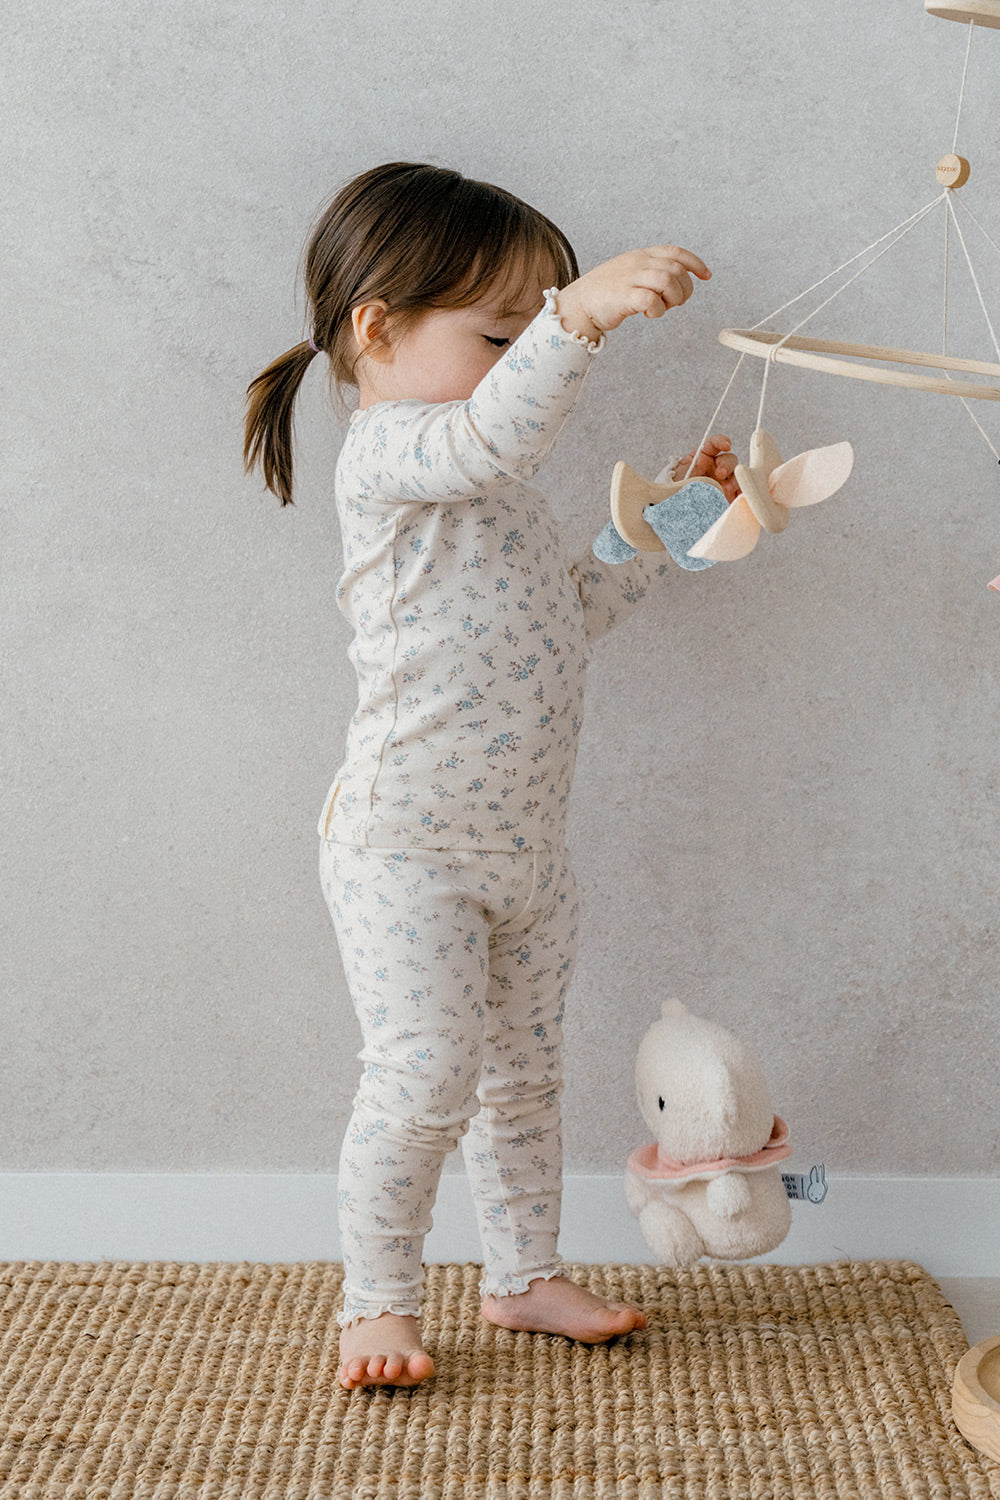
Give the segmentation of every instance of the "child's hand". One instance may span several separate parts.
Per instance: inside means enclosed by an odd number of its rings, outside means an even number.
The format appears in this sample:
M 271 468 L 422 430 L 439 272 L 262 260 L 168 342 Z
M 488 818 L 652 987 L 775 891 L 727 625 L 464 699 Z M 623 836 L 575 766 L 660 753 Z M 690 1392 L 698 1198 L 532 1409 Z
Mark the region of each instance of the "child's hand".
M 674 465 L 671 478 L 676 482 L 683 480 L 691 467 L 690 478 L 710 478 L 720 484 L 728 500 L 732 502 L 740 491 L 734 473 L 738 460 L 732 452 L 729 438 L 720 434 L 715 434 L 705 440 L 692 469 L 693 452 L 689 452 Z
M 559 316 L 565 329 L 596 341 L 602 333 L 614 329 L 628 316 L 641 313 L 650 318 L 659 318 L 668 308 L 681 306 L 693 293 L 692 274 L 705 281 L 712 275 L 701 259 L 690 251 L 671 245 L 661 245 L 626 253 L 601 264 L 561 290 L 558 295 Z

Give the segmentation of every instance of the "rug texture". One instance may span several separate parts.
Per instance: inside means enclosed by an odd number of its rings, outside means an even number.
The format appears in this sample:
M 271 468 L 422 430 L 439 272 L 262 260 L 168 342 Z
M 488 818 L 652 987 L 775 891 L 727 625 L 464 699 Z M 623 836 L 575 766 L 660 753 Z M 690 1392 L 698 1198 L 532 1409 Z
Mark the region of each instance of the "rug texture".
M 927 1273 L 906 1261 L 798 1267 L 705 1265 L 683 1273 L 626 1265 L 568 1266 L 573 1278 L 601 1293 L 638 1302 L 648 1312 L 649 1328 L 601 1347 L 494 1328 L 479 1316 L 478 1265 L 428 1266 L 424 1326 L 437 1377 L 414 1390 L 345 1392 L 337 1385 L 339 1265 L 15 1264 L 0 1266 L 0 1497 L 4 1500 L 432 1500 L 786 1500 L 875 1500 L 997 1500 L 1000 1470 L 965 1444 L 950 1420 L 950 1379 L 966 1344 L 957 1316 Z

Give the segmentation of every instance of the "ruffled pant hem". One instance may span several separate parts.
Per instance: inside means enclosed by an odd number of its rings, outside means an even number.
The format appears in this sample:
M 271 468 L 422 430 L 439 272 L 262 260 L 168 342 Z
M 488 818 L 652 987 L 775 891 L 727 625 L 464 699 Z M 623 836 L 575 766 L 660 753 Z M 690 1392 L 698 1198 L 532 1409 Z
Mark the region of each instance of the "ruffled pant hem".
M 555 1267 L 535 1270 L 526 1275 L 507 1273 L 500 1277 L 484 1275 L 479 1281 L 478 1292 L 481 1298 L 490 1297 L 501 1298 L 523 1294 L 529 1291 L 531 1283 L 537 1280 L 549 1280 L 565 1275 L 565 1267 L 561 1263 Z M 399 1316 L 420 1317 L 420 1303 L 414 1300 L 367 1304 L 346 1304 L 337 1318 L 338 1326 L 345 1329 L 360 1321 L 376 1319 L 383 1314 L 388 1313 Z
M 386 1313 L 401 1316 L 419 1317 L 420 1309 L 417 1303 L 412 1301 L 404 1303 L 389 1302 L 389 1303 L 368 1305 L 358 1311 L 356 1306 L 345 1306 L 337 1318 L 338 1326 L 345 1329 L 360 1321 L 375 1319 Z
M 548 1280 L 565 1275 L 565 1267 L 561 1264 L 553 1268 L 533 1271 L 526 1275 L 518 1275 L 514 1273 L 508 1273 L 501 1277 L 485 1276 L 479 1282 L 479 1293 L 481 1297 L 491 1296 L 497 1298 L 524 1294 L 529 1290 L 531 1282 L 538 1280 Z

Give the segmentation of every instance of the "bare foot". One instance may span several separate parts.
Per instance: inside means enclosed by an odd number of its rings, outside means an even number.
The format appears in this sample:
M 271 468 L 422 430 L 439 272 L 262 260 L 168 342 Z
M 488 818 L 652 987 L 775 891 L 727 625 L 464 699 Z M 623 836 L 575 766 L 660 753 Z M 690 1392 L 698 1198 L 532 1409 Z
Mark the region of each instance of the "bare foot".
M 363 1319 L 342 1330 L 340 1341 L 341 1364 L 338 1373 L 340 1384 L 349 1391 L 359 1386 L 413 1386 L 434 1374 L 433 1360 L 423 1349 L 420 1336 L 419 1320 L 415 1317 L 385 1313 L 374 1319 Z
M 500 1297 L 487 1297 L 482 1303 L 482 1314 L 488 1321 L 509 1329 L 561 1334 L 582 1342 L 597 1343 L 647 1326 L 646 1314 L 633 1305 L 607 1301 L 563 1276 L 549 1279 L 534 1278 L 525 1293 Z

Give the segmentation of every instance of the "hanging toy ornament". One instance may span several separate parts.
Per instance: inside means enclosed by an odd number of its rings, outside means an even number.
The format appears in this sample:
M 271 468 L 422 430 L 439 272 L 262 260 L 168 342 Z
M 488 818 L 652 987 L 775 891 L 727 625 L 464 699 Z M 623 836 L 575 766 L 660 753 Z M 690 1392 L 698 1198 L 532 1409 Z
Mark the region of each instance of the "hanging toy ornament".
M 958 192 L 971 178 L 970 162 L 956 151 L 973 35 L 977 26 L 1000 29 L 1000 0 L 924 0 L 927 14 L 967 24 L 968 36 L 952 149 L 939 159 L 934 170 L 940 190 L 932 200 L 852 258 L 749 329 L 722 329 L 719 342 L 740 352 L 739 360 L 701 442 L 712 432 L 727 395 L 747 354 L 765 360 L 761 398 L 747 465 L 736 466 L 740 495 L 726 508 L 720 486 L 713 497 L 705 487 L 713 482 L 693 477 L 694 459 L 684 480 L 669 484 L 651 483 L 620 462 L 612 477 L 612 535 L 606 560 L 621 561 L 635 549 L 657 550 L 669 534 L 685 535 L 682 552 L 672 540 L 666 546 L 684 568 L 695 568 L 744 557 L 756 545 L 761 528 L 775 535 L 786 529 L 790 509 L 816 503 L 839 490 L 851 471 L 852 451 L 847 442 L 809 451 L 784 464 L 762 421 L 768 377 L 776 362 L 844 377 L 958 397 L 998 463 L 1000 454 L 968 402 L 1000 402 L 1000 386 L 969 376 L 1000 380 L 1000 341 L 989 314 L 956 204 L 1000 254 L 1000 246 Z M 799 331 L 941 205 L 945 207 L 945 258 L 942 350 L 938 354 L 866 343 L 822 340 L 802 335 Z M 953 356 L 948 349 L 949 245 L 954 227 L 987 327 L 997 362 Z M 864 263 L 785 335 L 764 325 L 859 262 Z M 697 512 L 712 521 L 698 537 L 690 535 Z M 1000 593 L 1000 576 L 987 585 Z
M 690 549 L 729 506 L 723 487 L 713 480 L 702 478 L 673 481 L 649 481 L 620 461 L 613 471 L 611 490 L 611 521 L 594 544 L 595 554 L 604 561 L 615 563 L 627 561 L 638 551 L 667 551 L 680 566 L 690 571 L 706 568 L 715 560 L 695 560 Z
M 648 481 L 624 463 L 617 464 L 612 478 L 611 507 L 614 530 L 628 547 L 620 556 L 613 556 L 599 538 L 598 554 L 608 561 L 624 561 L 636 551 L 668 550 L 685 569 L 742 558 L 755 548 L 762 529 L 776 535 L 787 527 L 790 509 L 814 505 L 834 494 L 848 480 L 853 464 L 853 449 L 845 442 L 807 451 L 785 463 L 770 433 L 758 428 L 751 437 L 749 465 L 737 464 L 734 475 L 741 493 L 729 504 L 720 484 L 704 478 L 667 482 Z
M 736 499 L 690 550 L 690 556 L 718 561 L 738 560 L 754 549 L 762 529 L 772 534 L 779 534 L 788 524 L 790 509 L 814 505 L 836 493 L 846 481 L 853 467 L 853 448 L 846 442 L 809 450 L 784 463 L 771 435 L 759 428 L 751 437 L 749 466 L 737 465 L 734 475 L 741 491 Z

